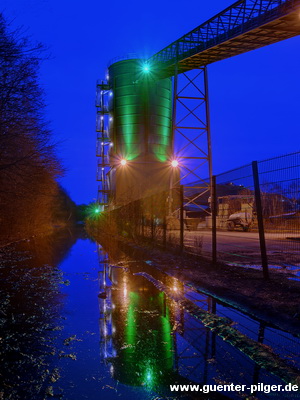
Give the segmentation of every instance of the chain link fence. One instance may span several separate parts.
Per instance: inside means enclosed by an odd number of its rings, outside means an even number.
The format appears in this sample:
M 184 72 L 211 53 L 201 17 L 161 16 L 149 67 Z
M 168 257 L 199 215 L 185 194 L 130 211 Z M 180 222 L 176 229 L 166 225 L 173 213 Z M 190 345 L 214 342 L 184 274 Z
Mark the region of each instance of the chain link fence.
M 297 276 L 300 266 L 300 151 L 295 153 L 249 164 L 215 176 L 212 183 L 211 190 L 207 190 L 207 185 L 200 185 L 196 182 L 189 186 L 180 186 L 127 204 L 113 210 L 109 213 L 119 234 L 133 238 L 146 240 L 177 251 L 200 255 L 210 261 L 258 269 L 263 268 L 265 277 L 268 277 L 268 267 L 292 270 Z

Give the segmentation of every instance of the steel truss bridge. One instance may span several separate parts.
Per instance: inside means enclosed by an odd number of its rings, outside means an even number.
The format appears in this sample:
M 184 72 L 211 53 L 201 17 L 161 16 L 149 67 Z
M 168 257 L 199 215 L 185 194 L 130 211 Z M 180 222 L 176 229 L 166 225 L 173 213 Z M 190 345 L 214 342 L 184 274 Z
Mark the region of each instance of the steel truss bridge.
M 235 3 L 157 53 L 147 60 L 159 70 L 159 74 L 172 77 L 178 69 L 178 73 L 187 71 L 249 51 L 296 36 L 300 34 L 300 0 L 240 0 Z

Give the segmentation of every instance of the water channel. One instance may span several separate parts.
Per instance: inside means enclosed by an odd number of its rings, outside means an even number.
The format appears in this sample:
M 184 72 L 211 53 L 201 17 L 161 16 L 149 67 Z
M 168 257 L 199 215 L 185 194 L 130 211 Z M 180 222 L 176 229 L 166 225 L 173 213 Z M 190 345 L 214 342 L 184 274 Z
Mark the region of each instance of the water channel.
M 69 400 L 124 399 L 245 399 L 300 398 L 299 393 L 273 393 L 255 392 L 252 396 L 237 392 L 215 393 L 175 393 L 170 391 L 169 385 L 180 384 L 243 384 L 249 387 L 258 383 L 285 385 L 289 378 L 300 374 L 299 338 L 223 304 L 153 267 L 150 261 L 141 261 L 120 250 L 116 243 L 106 248 L 82 235 L 67 232 L 53 238 L 33 239 L 8 248 L 3 251 L 0 265 L 1 289 L 0 321 L 1 325 L 1 380 L 0 399 L 27 400 L 58 398 Z M 204 324 L 202 318 L 208 318 L 209 322 Z M 227 330 L 224 335 L 223 320 Z

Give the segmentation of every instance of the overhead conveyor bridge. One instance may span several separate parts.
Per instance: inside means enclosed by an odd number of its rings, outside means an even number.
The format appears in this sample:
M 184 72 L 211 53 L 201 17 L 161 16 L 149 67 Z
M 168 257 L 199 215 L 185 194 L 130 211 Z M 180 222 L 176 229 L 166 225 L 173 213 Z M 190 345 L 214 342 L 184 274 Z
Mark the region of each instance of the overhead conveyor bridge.
M 296 36 L 300 34 L 300 0 L 240 0 L 171 44 L 152 56 L 148 61 L 156 70 L 161 77 L 173 76 L 174 74 L 187 71 L 252 50 Z

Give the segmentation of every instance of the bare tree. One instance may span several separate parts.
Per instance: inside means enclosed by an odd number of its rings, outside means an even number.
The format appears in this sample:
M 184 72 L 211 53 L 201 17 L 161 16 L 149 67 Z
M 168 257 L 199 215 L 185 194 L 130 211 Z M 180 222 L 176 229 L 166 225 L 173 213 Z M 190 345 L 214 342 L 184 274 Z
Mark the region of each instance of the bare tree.
M 41 44 L 32 45 L 28 38 L 22 36 L 19 30 L 9 31 L 8 26 L 2 14 L 0 14 L 0 147 L 1 151 L 0 164 L 0 214 L 2 229 L 0 235 L 18 237 L 22 237 L 38 230 L 43 230 L 52 222 L 54 213 L 59 214 L 54 204 L 63 193 L 57 185 L 56 178 L 62 174 L 63 170 L 60 162 L 55 155 L 55 146 L 51 139 L 51 133 L 47 123 L 44 118 L 45 105 L 43 92 L 38 81 L 39 68 L 45 50 Z

